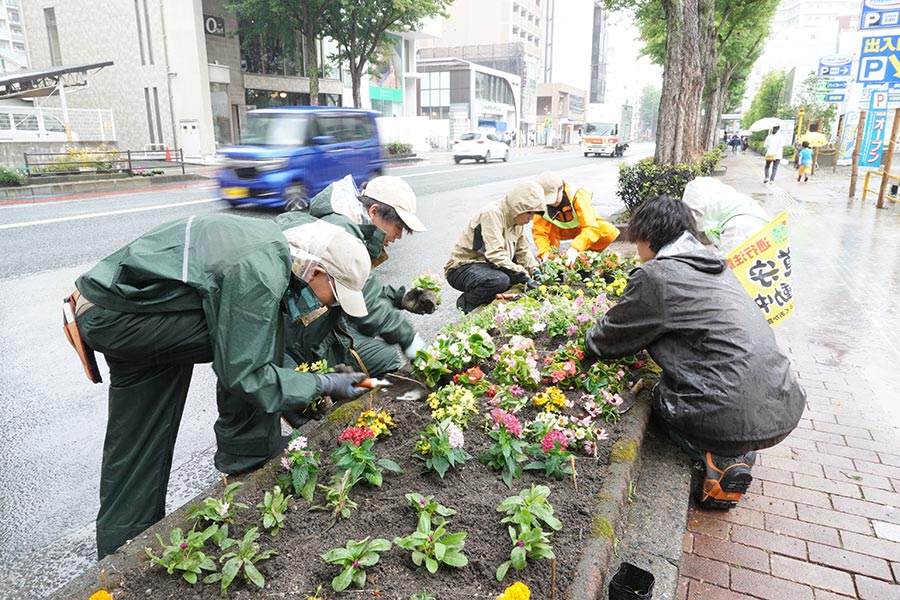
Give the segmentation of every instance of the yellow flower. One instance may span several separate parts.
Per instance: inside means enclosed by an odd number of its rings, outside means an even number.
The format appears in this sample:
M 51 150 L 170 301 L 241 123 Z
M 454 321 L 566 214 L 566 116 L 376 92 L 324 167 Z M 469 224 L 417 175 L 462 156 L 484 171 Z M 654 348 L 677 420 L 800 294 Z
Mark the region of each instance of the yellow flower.
M 594 286 L 594 282 L 592 281 L 588 281 L 587 283 L 586 281 L 586 285 L 589 289 L 590 288 Z
M 108 592 L 104 590 L 99 590 L 90 596 L 89 600 L 113 600 L 113 596 Z
M 530 590 L 525 584 L 517 581 L 506 589 L 503 593 L 497 600 L 530 600 Z
M 429 453 L 430 449 L 430 444 L 424 442 L 421 446 L 420 450 L 422 455 L 425 455 Z
M 541 293 L 546 293 L 547 291 L 547 286 L 542 284 L 538 288 Z

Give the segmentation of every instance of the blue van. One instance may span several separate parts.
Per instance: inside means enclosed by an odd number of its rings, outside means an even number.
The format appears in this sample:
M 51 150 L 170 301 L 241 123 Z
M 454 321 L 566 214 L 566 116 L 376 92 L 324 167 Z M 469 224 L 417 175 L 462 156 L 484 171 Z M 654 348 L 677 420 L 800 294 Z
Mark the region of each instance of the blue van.
M 309 199 L 333 182 L 351 174 L 358 186 L 383 173 L 384 164 L 375 120 L 379 113 L 365 110 L 330 107 L 304 107 L 265 108 L 248 112 L 242 135 L 242 145 L 223 149 L 219 152 L 225 157 L 224 167 L 217 175 L 222 199 L 233 205 L 249 203 L 288 210 L 301 210 L 307 208 Z

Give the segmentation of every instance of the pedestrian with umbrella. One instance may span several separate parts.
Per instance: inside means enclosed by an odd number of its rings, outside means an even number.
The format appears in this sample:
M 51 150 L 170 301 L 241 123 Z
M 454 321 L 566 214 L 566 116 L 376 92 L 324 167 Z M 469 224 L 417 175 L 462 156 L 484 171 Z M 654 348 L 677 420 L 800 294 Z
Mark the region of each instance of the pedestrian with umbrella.
M 764 183 L 773 183 L 780 163 L 782 158 L 784 144 L 780 132 L 780 126 L 774 126 L 764 142 L 765 159 L 764 178 Z

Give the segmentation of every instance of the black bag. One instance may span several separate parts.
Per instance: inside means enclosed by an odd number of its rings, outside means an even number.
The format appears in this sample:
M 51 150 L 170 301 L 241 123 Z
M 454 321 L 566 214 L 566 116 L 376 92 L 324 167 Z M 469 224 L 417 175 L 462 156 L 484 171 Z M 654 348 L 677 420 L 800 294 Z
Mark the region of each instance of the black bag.
M 655 579 L 652 574 L 627 562 L 622 562 L 609 584 L 609 600 L 647 600 L 652 598 Z

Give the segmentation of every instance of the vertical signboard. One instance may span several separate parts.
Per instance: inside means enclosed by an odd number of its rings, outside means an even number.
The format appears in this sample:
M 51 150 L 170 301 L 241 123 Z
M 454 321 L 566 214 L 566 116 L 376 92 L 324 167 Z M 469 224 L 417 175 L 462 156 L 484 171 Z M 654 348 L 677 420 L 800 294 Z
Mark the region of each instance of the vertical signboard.
M 852 156 L 856 139 L 856 135 L 859 118 L 859 113 L 855 111 L 851 112 L 847 112 L 844 117 L 838 156 L 838 165 L 843 166 L 852 164 Z
M 900 0 L 863 0 L 861 10 L 859 31 L 886 28 L 895 28 L 900 27 Z
M 862 145 L 859 157 L 859 167 L 878 168 L 881 164 L 887 118 L 887 112 L 888 94 L 886 90 L 872 90 L 866 121 Z

